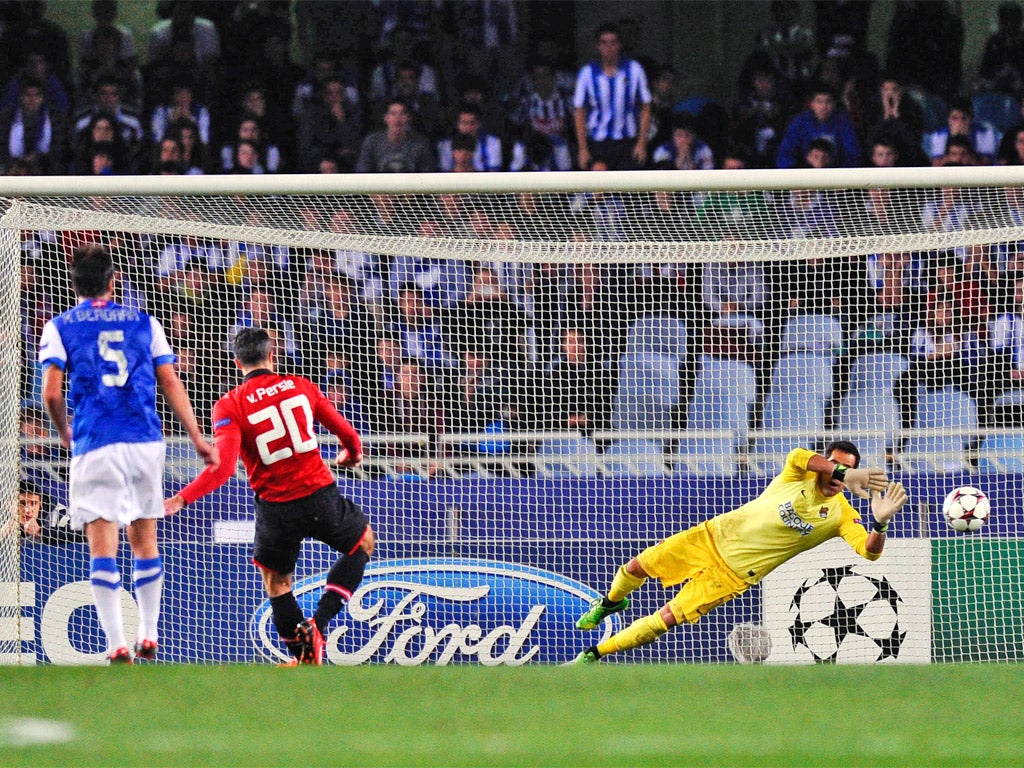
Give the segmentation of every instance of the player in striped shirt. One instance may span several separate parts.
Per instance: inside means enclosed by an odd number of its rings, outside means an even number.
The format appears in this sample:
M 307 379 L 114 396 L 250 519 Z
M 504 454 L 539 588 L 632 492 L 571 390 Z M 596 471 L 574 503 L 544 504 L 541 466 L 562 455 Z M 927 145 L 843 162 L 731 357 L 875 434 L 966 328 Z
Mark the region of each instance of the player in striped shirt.
M 599 57 L 579 70 L 573 102 L 576 134 L 578 143 L 578 161 L 580 170 L 590 170 L 594 161 L 605 162 L 610 170 L 624 170 L 642 167 L 646 164 L 648 156 L 647 144 L 650 128 L 652 98 L 643 67 L 634 60 L 620 57 L 622 41 L 615 25 L 605 24 L 599 27 L 596 36 Z
M 528 81 L 533 86 L 523 93 L 510 119 L 520 134 L 520 139 L 514 143 L 509 167 L 510 171 L 520 171 L 532 165 L 543 170 L 572 170 L 572 160 L 569 144 L 570 132 L 573 119 L 572 92 L 558 87 L 554 65 L 544 60 L 538 60 L 533 63 Z M 535 147 L 544 148 L 544 152 L 539 158 L 536 151 L 530 152 Z M 538 159 L 548 161 L 538 163 Z
M 139 608 L 139 625 L 135 656 L 153 660 L 157 651 L 163 569 L 156 533 L 156 521 L 164 515 L 162 486 L 165 446 L 155 400 L 157 385 L 186 430 L 200 456 L 212 467 L 218 466 L 218 450 L 206 442 L 198 426 L 189 398 L 175 371 L 175 357 L 158 322 L 147 314 L 113 302 L 115 269 L 108 249 L 91 243 L 74 249 L 70 279 L 80 304 L 47 322 L 40 338 L 39 359 L 43 369 L 43 401 L 64 446 L 71 449 L 69 501 L 72 528 L 84 528 L 90 551 L 90 582 L 98 616 L 108 642 L 108 659 L 114 663 L 132 663 L 122 622 L 120 574 L 116 560 L 120 541 L 120 528 L 125 526 L 133 555 L 133 583 Z M 68 400 L 64 396 L 65 376 L 69 379 Z M 73 406 L 74 421 L 69 420 L 68 403 Z
M 648 548 L 618 569 L 606 597 L 597 599 L 577 622 L 577 629 L 593 630 L 604 618 L 629 606 L 628 595 L 651 577 L 657 577 L 666 588 L 683 584 L 678 593 L 657 612 L 636 621 L 616 634 L 579 654 L 575 663 L 593 663 L 604 656 L 650 643 L 679 623 L 695 623 L 713 609 L 737 597 L 784 562 L 837 536 L 842 537 L 858 555 L 873 561 L 881 556 L 890 519 L 906 503 L 907 495 L 901 483 L 889 483 L 883 469 L 859 469 L 860 456 L 856 446 L 847 441 L 836 441 L 827 446 L 824 457 L 802 447 L 790 451 L 783 470 L 757 498 L 734 510 L 714 517 Z M 844 487 L 871 499 L 872 531 L 867 533 L 858 514 L 843 494 Z
M 314 383 L 303 377 L 276 373 L 273 368 L 273 340 L 263 328 L 240 329 L 232 343 L 235 360 L 244 377 L 242 383 L 223 396 L 213 407 L 214 437 L 222 459 L 219 467 L 210 467 L 163 505 L 168 515 L 223 485 L 233 474 L 240 453 L 255 494 L 256 523 L 253 562 L 260 569 L 277 631 L 294 658 L 289 664 L 322 665 L 325 629 L 359 585 L 374 544 L 373 532 L 360 508 L 340 494 L 334 477 L 322 459 L 313 425 L 315 419 L 338 437 L 342 446 L 335 465 L 351 467 L 362 461 L 361 442 L 357 432 Z M 291 587 L 302 539 L 315 538 L 343 553 L 327 574 L 325 590 L 312 618 L 304 618 Z

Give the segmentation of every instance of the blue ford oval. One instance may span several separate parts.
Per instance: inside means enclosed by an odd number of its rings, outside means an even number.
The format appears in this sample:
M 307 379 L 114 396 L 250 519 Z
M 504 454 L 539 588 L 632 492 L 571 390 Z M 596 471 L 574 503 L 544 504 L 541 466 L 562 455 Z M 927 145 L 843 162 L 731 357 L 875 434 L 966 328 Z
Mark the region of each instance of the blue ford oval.
M 353 599 L 328 628 L 326 658 L 332 664 L 391 663 L 402 665 L 479 663 L 487 666 L 569 662 L 584 648 L 607 637 L 622 627 L 620 615 L 609 617 L 598 631 L 582 632 L 575 628 L 575 620 L 599 594 L 588 586 L 555 573 L 522 565 L 487 560 L 448 558 L 419 558 L 371 562 Z M 272 622 L 269 601 L 262 602 L 253 618 L 253 632 L 262 653 L 276 661 L 286 657 Z M 312 615 L 326 580 L 326 572 L 295 582 L 294 591 L 305 616 Z

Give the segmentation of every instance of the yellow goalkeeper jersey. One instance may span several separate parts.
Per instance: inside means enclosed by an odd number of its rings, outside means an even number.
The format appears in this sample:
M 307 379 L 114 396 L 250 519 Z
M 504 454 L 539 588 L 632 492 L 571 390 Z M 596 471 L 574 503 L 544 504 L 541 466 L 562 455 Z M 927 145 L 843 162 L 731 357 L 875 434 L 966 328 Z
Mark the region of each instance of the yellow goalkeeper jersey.
M 866 549 L 867 532 L 861 524 L 859 515 L 842 493 L 829 497 L 823 496 L 817 488 L 817 474 L 807 470 L 808 461 L 815 453 L 798 447 L 789 453 L 783 470 L 757 498 L 732 511 L 716 516 L 707 523 L 720 556 L 735 573 L 750 584 L 756 584 L 775 568 L 798 554 L 839 535 L 860 555 L 869 560 L 877 560 L 880 554 L 868 553 Z

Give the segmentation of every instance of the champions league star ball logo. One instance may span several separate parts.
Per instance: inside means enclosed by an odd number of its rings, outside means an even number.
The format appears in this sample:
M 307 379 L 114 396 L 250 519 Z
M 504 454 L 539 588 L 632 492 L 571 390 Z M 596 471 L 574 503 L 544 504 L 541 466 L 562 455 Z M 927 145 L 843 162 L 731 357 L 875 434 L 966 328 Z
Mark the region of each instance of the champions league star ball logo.
M 791 622 L 789 629 L 794 651 L 806 649 L 817 663 L 851 662 L 872 663 L 888 658 L 897 659 L 907 632 L 900 624 L 903 600 L 885 576 L 878 578 L 858 573 L 849 565 L 825 569 L 819 577 L 807 579 L 797 590 L 790 605 Z

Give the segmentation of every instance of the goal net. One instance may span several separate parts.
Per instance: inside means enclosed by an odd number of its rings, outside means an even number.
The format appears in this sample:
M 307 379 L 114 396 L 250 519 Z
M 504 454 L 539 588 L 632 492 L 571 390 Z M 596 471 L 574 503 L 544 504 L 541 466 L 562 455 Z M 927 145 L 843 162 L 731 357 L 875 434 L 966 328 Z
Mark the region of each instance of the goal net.
M 485 664 L 559 663 L 668 601 L 677 590 L 650 581 L 634 593 L 632 606 L 589 633 L 575 630 L 574 621 L 626 560 L 654 542 L 757 497 L 796 446 L 821 451 L 835 438 L 854 441 L 867 465 L 881 466 L 907 486 L 911 501 L 892 525 L 883 558 L 868 563 L 838 539 L 791 560 L 738 598 L 617 662 L 899 662 L 1006 661 L 1024 658 L 1020 500 L 1024 495 L 1024 174 L 1014 167 L 783 172 L 695 172 L 0 180 L 0 268 L 14 300 L 1 304 L 0 398 L 0 662 L 101 664 L 105 645 L 90 600 L 87 545 L 67 523 L 67 459 L 41 409 L 37 345 L 43 322 L 73 305 L 67 266 L 74 247 L 87 241 L 107 245 L 118 264 L 117 300 L 157 317 L 178 357 L 177 368 L 207 432 L 213 402 L 239 381 L 228 348 L 242 327 L 265 326 L 275 338 L 278 368 L 318 383 L 363 435 L 366 457 L 359 469 L 338 471 L 339 488 L 366 510 L 379 541 L 362 586 L 328 631 L 328 663 Z M 251 493 L 241 469 L 225 486 L 159 525 L 166 570 L 160 660 L 192 663 L 273 662 L 285 659 L 250 551 L 254 525 Z M 961 485 L 977 487 L 990 499 L 992 514 L 978 532 L 958 532 L 943 517 L 943 499 Z M 295 576 L 299 604 L 310 615 L 335 557 L 323 544 L 305 542 Z M 174 494 L 201 469 L 190 445 L 165 411 L 168 446 L 165 490 Z M 137 612 L 129 588 L 122 596 L 130 638 Z M 31 493 L 39 496 L 38 524 L 24 520 Z M 337 446 L 321 434 L 325 460 Z M 852 500 L 867 523 L 868 502 Z M 132 572 L 124 546 L 120 570 Z

